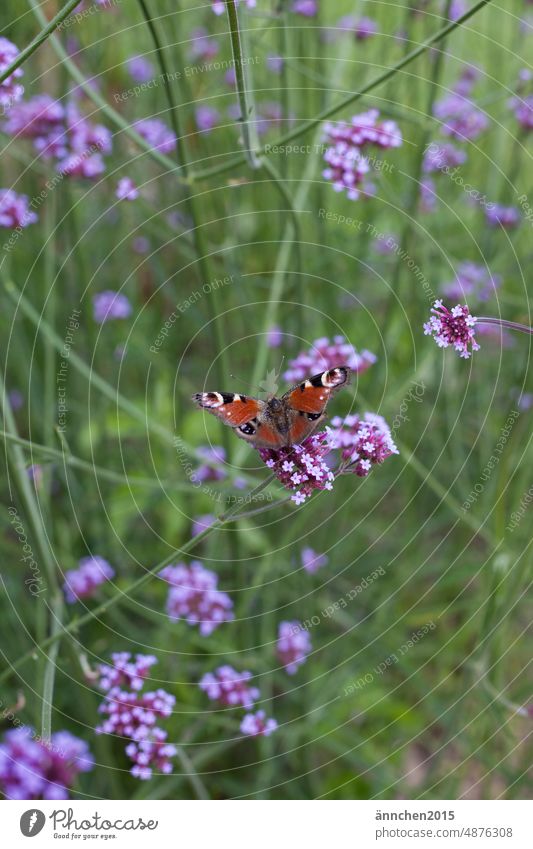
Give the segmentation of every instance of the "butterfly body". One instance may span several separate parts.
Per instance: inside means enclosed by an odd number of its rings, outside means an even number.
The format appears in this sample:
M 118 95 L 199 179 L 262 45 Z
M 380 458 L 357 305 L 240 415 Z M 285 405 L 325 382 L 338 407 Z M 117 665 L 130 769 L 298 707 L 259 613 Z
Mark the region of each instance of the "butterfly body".
M 326 407 L 332 393 L 348 382 L 350 369 L 344 366 L 340 366 L 316 375 L 297 385 L 280 397 L 272 397 L 266 400 L 262 400 L 234 393 L 207 392 L 194 394 L 193 399 L 200 407 L 212 413 L 233 429 L 236 435 L 257 447 L 278 448 L 300 443 L 315 430 L 319 423 L 324 419 Z

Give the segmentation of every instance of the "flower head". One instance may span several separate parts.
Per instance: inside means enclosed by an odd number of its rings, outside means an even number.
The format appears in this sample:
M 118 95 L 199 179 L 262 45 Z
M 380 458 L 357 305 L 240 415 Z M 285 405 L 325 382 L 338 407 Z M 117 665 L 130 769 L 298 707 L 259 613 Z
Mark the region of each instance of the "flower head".
M 106 290 L 93 296 L 94 321 L 101 324 L 111 319 L 123 319 L 127 318 L 131 315 L 132 309 L 131 305 L 127 297 L 121 293 L 110 290 Z
M 154 65 L 147 59 L 140 55 L 134 55 L 127 60 L 127 67 L 130 75 L 134 82 L 141 83 L 146 82 L 154 77 Z
M 0 83 L 0 105 L 4 110 L 9 108 L 23 97 L 24 88 L 18 81 L 23 76 L 24 72 L 20 66 L 10 74 L 5 80 Z M 0 37 L 0 73 L 3 73 L 19 55 L 19 49 L 10 41 L 4 37 Z
M 29 209 L 29 198 L 25 195 L 19 195 L 10 189 L 0 189 L 0 227 L 14 229 L 19 227 L 24 228 L 31 224 L 36 222 L 38 218 L 37 214 Z
M 226 665 L 220 667 L 213 672 L 205 674 L 199 684 L 200 689 L 212 700 L 229 707 L 241 706 L 248 710 L 252 708 L 255 702 L 260 696 L 259 688 L 249 686 L 252 676 L 249 671 L 237 672 L 232 666 Z
M 356 374 L 361 374 L 377 361 L 376 355 L 365 349 L 359 353 L 352 344 L 346 341 L 344 337 L 339 335 L 334 337 L 331 342 L 326 336 L 316 339 L 309 350 L 301 353 L 294 359 L 289 361 L 288 367 L 283 376 L 285 380 L 297 382 L 302 380 L 310 375 L 334 368 L 340 365 L 345 365 Z
M 206 133 L 210 131 L 220 123 L 220 113 L 213 107 L 205 105 L 201 105 L 196 108 L 195 112 L 196 124 L 199 131 Z
M 265 711 L 261 710 L 254 713 L 246 714 L 241 723 L 240 728 L 241 732 L 247 736 L 268 736 L 279 727 L 275 719 L 266 717 Z
M 100 678 L 99 683 L 100 689 L 106 692 L 113 688 L 128 688 L 132 690 L 141 690 L 150 669 L 158 660 L 152 655 L 146 655 L 138 654 L 134 656 L 128 652 L 111 653 L 111 664 L 100 664 L 98 670 Z
M 73 603 L 83 598 L 92 597 L 99 586 L 114 577 L 114 571 L 108 562 L 100 556 L 90 556 L 80 559 L 77 570 L 68 570 L 65 574 L 65 582 L 63 587 L 67 603 Z
M 423 169 L 425 173 L 430 173 L 459 166 L 466 162 L 467 156 L 465 152 L 455 147 L 453 144 L 444 142 L 435 142 L 427 146 L 423 162 Z
M 155 119 L 142 119 L 134 123 L 133 127 L 139 135 L 147 141 L 153 149 L 167 155 L 176 149 L 176 138 L 174 134 L 162 120 Z
M 452 281 L 442 286 L 442 291 L 445 296 L 451 299 L 464 299 L 472 297 L 482 301 L 487 301 L 494 294 L 501 283 L 501 277 L 498 275 L 492 275 L 486 267 L 469 261 L 459 263 L 456 273 L 456 278 Z
M 487 222 L 489 226 L 494 228 L 500 226 L 504 229 L 512 229 L 519 225 L 521 221 L 521 216 L 520 212 L 516 207 L 510 206 L 506 206 L 499 204 L 493 204 L 485 206 L 485 213 Z
M 303 567 L 310 575 L 316 572 L 321 568 L 327 565 L 328 561 L 328 557 L 323 554 L 317 554 L 311 547 L 304 547 L 301 552 L 301 558 Z
M 215 0 L 211 5 L 214 13 L 218 16 L 220 16 L 224 14 L 226 10 L 226 6 L 224 0 Z M 256 0 L 244 0 L 246 7 L 251 9 L 256 7 Z M 236 0 L 236 4 L 237 6 L 240 0 Z
M 279 624 L 277 646 L 277 656 L 280 662 L 285 668 L 288 674 L 293 675 L 297 671 L 298 667 L 305 663 L 308 655 L 312 649 L 311 642 L 308 632 L 296 621 L 284 621 Z
M 466 305 L 457 305 L 450 310 L 444 306 L 441 300 L 437 300 L 434 304 L 431 317 L 428 322 L 424 324 L 424 335 L 433 335 L 438 346 L 444 348 L 452 345 L 462 358 L 469 358 L 472 351 L 479 350 L 479 346 L 475 339 L 475 325 L 477 318 L 471 315 Z
M 284 487 L 293 492 L 292 499 L 296 505 L 300 505 L 310 496 L 315 489 L 322 490 L 332 490 L 334 475 L 325 460 L 330 451 L 325 433 L 321 432 L 306 438 L 301 444 L 284 447 L 277 449 L 261 448 L 257 449 L 262 459 L 280 481 Z
M 119 200 L 127 200 L 132 201 L 139 197 L 139 192 L 133 180 L 128 177 L 123 177 L 118 182 L 115 194 Z
M 363 41 L 377 34 L 378 28 L 375 20 L 368 17 L 363 16 L 354 22 L 353 30 L 356 40 Z
M 191 32 L 189 42 L 189 57 L 193 60 L 200 60 L 207 61 L 212 59 L 219 53 L 219 44 L 205 27 L 198 27 Z
M 223 480 L 226 476 L 226 472 L 222 465 L 225 461 L 226 457 L 226 453 L 223 447 L 214 445 L 212 446 L 202 446 L 197 449 L 197 454 L 201 456 L 206 462 L 200 465 L 194 472 L 191 477 L 192 482 L 197 483 L 197 482 L 216 481 Z
M 175 697 L 160 688 L 154 691 L 141 692 L 150 668 L 156 661 L 156 657 L 137 654 L 134 659 L 127 651 L 111 655 L 112 665 L 104 664 L 99 665 L 100 680 L 98 687 L 106 693 L 99 707 L 103 720 L 94 730 L 99 734 L 110 734 L 124 738 L 129 741 L 124 751 L 133 763 L 130 774 L 141 780 L 148 780 L 155 770 L 166 775 L 172 771 L 171 759 L 176 753 L 176 747 L 166 742 L 167 734 L 157 722 L 171 716 L 175 701 Z
M 340 450 L 341 454 L 340 473 L 353 472 L 360 477 L 366 477 L 374 465 L 380 464 L 393 454 L 400 454 L 393 440 L 390 429 L 382 416 L 367 412 L 362 418 L 357 415 L 350 415 L 342 419 L 336 416 L 331 423 L 331 428 L 327 428 L 329 444 L 331 448 Z
M 529 131 L 533 130 L 533 94 L 531 94 L 523 98 L 515 98 L 512 102 L 513 107 L 514 105 L 515 116 L 518 122 L 523 129 Z
M 17 800 L 47 799 L 52 800 L 68 799 L 70 790 L 80 772 L 87 772 L 93 768 L 94 761 L 86 742 L 65 731 L 55 732 L 48 743 L 37 739 L 33 728 L 26 726 L 7 731 L 3 741 L 0 745 L 0 787 L 2 792 L 8 799 Z
M 462 141 L 474 140 L 488 127 L 489 121 L 485 114 L 469 99 L 461 96 L 454 92 L 447 95 L 436 103 L 434 109 L 434 115 L 442 121 L 441 131 L 446 135 Z
M 194 560 L 190 565 L 180 564 L 167 566 L 160 572 L 160 576 L 171 585 L 167 601 L 167 611 L 170 619 L 175 620 L 183 619 L 190 625 L 198 625 L 201 636 L 208 636 L 223 622 L 233 620 L 233 602 L 229 596 L 218 589 L 218 578 L 216 574 L 204 568 L 200 562 Z

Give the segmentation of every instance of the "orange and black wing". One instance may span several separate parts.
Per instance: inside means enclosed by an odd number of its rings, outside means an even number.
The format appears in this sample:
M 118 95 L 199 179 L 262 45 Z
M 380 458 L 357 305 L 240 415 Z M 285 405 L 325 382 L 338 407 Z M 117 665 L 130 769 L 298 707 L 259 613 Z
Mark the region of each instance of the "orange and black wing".
M 233 393 L 206 392 L 193 395 L 193 399 L 198 406 L 217 416 L 223 423 L 233 428 L 236 434 L 242 438 L 253 442 L 259 424 L 257 418 L 264 406 L 264 402 L 256 399 Z
M 331 395 L 349 381 L 350 369 L 344 366 L 339 366 L 309 378 L 292 389 L 283 396 L 283 400 L 287 403 L 291 416 L 290 440 L 291 444 L 298 444 L 313 432 L 324 416 L 327 405 Z

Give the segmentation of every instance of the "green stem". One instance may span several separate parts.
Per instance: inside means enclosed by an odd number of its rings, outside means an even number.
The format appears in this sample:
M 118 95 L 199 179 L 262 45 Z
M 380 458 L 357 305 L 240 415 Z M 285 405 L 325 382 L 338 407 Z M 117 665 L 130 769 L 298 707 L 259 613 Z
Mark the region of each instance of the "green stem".
M 69 0 L 61 11 L 47 24 L 30 44 L 20 52 L 16 59 L 0 74 L 0 83 L 6 79 L 18 68 L 43 44 L 68 16 L 73 9 L 81 3 L 81 0 Z M 42 14 L 42 21 L 47 19 Z
M 226 523 L 237 520 L 241 504 L 237 504 L 224 514 L 218 517 L 216 521 L 196 536 L 190 539 L 177 551 L 175 550 L 151 569 L 146 571 L 142 576 L 90 611 L 78 618 L 70 621 L 59 633 L 51 635 L 40 644 L 35 646 L 16 660 L 9 663 L 8 667 L 0 674 L 0 683 L 4 680 L 28 660 L 34 657 L 36 648 L 43 652 L 66 634 L 75 634 L 82 626 L 104 614 L 111 608 L 129 598 L 140 590 L 155 575 L 175 558 L 177 553 L 181 555 L 188 553 L 199 543 Z M 272 482 L 274 475 L 270 474 L 266 479 L 255 487 L 244 500 L 251 500 Z M 278 505 L 273 503 L 273 507 Z
M 51 738 L 52 720 L 52 710 L 55 680 L 56 664 L 62 632 L 61 628 L 63 611 L 64 606 L 62 594 L 58 590 L 52 601 L 50 610 L 51 618 L 51 637 L 55 639 L 51 646 L 48 656 L 45 656 L 45 667 L 43 683 L 42 718 L 42 736 L 43 740 L 49 742 Z
M 260 164 L 255 152 L 256 145 L 249 119 L 252 107 L 248 105 L 248 99 L 245 76 L 241 31 L 239 25 L 237 5 L 236 0 L 225 0 L 229 24 L 238 98 L 241 113 L 240 120 L 246 159 L 252 169 L 258 168 Z

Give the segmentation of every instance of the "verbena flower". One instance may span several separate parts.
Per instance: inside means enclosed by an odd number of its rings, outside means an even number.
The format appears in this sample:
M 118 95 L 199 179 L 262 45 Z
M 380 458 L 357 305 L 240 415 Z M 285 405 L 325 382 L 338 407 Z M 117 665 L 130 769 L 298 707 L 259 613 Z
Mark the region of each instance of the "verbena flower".
M 316 339 L 308 351 L 300 353 L 297 357 L 289 361 L 288 367 L 283 376 L 285 380 L 297 382 L 304 379 L 310 375 L 334 368 L 340 365 L 347 365 L 355 374 L 361 374 L 377 361 L 377 356 L 365 349 L 359 353 L 352 344 L 346 341 L 345 337 L 338 335 L 331 342 L 326 336 Z
M 154 67 L 152 63 L 142 55 L 134 55 L 127 60 L 127 67 L 130 75 L 134 82 L 141 83 L 146 82 L 154 77 Z
M 226 457 L 226 453 L 223 447 L 214 445 L 212 446 L 202 446 L 197 449 L 197 453 L 206 460 L 206 463 L 200 465 L 193 473 L 191 479 L 195 483 L 199 482 L 216 481 L 223 480 L 226 476 L 226 471 L 222 465 L 225 461 Z
M 158 662 L 155 656 L 138 654 L 134 656 L 128 652 L 111 653 L 111 664 L 100 664 L 98 668 L 100 689 L 106 692 L 114 687 L 127 688 L 137 691 L 142 688 L 152 666 Z
M 356 20 L 353 27 L 353 32 L 356 40 L 363 41 L 377 34 L 378 30 L 378 26 L 374 20 L 368 17 L 363 16 Z
M 99 323 L 104 323 L 109 320 L 114 319 L 126 319 L 131 315 L 132 311 L 131 305 L 127 297 L 121 293 L 110 290 L 107 290 L 93 295 L 93 306 L 94 320 Z
M 193 561 L 188 567 L 184 564 L 170 565 L 166 567 L 160 572 L 160 576 L 171 585 L 167 600 L 167 611 L 170 619 L 175 620 L 183 619 L 190 625 L 198 625 L 201 636 L 209 636 L 221 623 L 233 620 L 233 602 L 229 596 L 218 589 L 218 578 L 216 574 L 204 568 L 200 561 Z
M 115 194 L 119 200 L 126 200 L 133 201 L 139 197 L 139 191 L 131 178 L 127 177 L 124 177 L 119 180 Z
M 424 334 L 433 336 L 438 346 L 445 348 L 452 345 L 462 358 L 469 358 L 472 351 L 479 350 L 479 346 L 475 339 L 475 326 L 477 319 L 471 315 L 466 305 L 457 305 L 450 310 L 444 306 L 441 300 L 436 300 L 431 311 L 433 313 L 428 322 L 424 324 Z
M 337 417 L 332 418 L 331 427 L 327 428 L 328 440 L 330 447 L 335 450 L 339 450 L 341 455 L 341 464 L 339 468 L 339 473 L 347 473 L 352 472 L 361 477 L 366 477 L 370 472 L 373 466 L 383 463 L 386 459 L 394 454 L 400 454 L 393 440 L 390 429 L 383 416 L 367 412 L 361 417 L 355 414 L 348 415 L 344 419 Z
M 201 105 L 196 108 L 195 113 L 196 124 L 199 130 L 206 133 L 210 131 L 220 123 L 220 114 L 218 110 L 213 107 L 205 105 Z
M 301 552 L 301 557 L 303 568 L 310 574 L 316 573 L 320 569 L 327 565 L 328 561 L 328 557 L 323 554 L 318 554 L 310 547 L 304 547 Z
M 232 667 L 227 664 L 218 668 L 212 673 L 206 673 L 199 683 L 199 687 L 213 701 L 217 701 L 226 706 L 231 707 L 241 706 L 249 711 L 260 696 L 260 689 L 248 685 L 253 675 L 248 671 L 238 672 Z
M 194 518 L 193 521 L 191 533 L 192 537 L 194 537 L 201 533 L 212 525 L 216 520 L 216 516 L 212 514 L 204 514 Z
M 154 771 L 165 774 L 172 772 L 171 758 L 176 754 L 176 747 L 166 742 L 167 732 L 158 725 L 158 721 L 171 716 L 175 701 L 175 697 L 160 688 L 155 691 L 140 693 L 149 670 L 156 660 L 153 656 L 136 655 L 134 660 L 129 653 L 122 652 L 111 655 L 112 665 L 101 664 L 99 668 L 100 676 L 99 687 L 106 694 L 98 709 L 104 720 L 95 729 L 96 734 L 109 734 L 124 738 L 129 742 L 124 751 L 133 763 L 130 774 L 144 781 L 150 779 Z
M 332 490 L 334 475 L 325 460 L 330 451 L 325 432 L 308 436 L 300 445 L 294 445 L 277 449 L 259 448 L 258 452 L 268 468 L 274 473 L 283 486 L 294 493 L 291 498 L 295 504 L 300 505 L 311 495 L 314 490 Z
M 284 621 L 279 624 L 276 650 L 279 661 L 284 666 L 287 673 L 291 675 L 295 674 L 298 668 L 305 663 L 312 648 L 309 632 L 301 627 L 301 623 L 294 621 Z
M 91 179 L 95 178 L 105 170 L 105 165 L 101 154 L 110 154 L 112 149 L 112 134 L 105 126 L 92 124 L 85 116 L 81 115 L 75 103 L 70 103 L 65 110 L 67 145 L 67 155 L 58 161 L 57 170 L 61 173 Z
M 279 326 L 274 325 L 269 328 L 267 335 L 267 346 L 270 348 L 276 348 L 280 346 L 283 340 L 283 332 Z
M 0 227 L 11 229 L 19 228 L 24 228 L 38 220 L 38 215 L 29 208 L 29 198 L 25 195 L 20 195 L 10 189 L 0 189 Z
M 24 87 L 18 81 L 24 74 L 23 68 L 19 67 L 0 84 L 0 105 L 6 110 L 22 98 L 24 91 Z M 3 73 L 19 55 L 19 49 L 10 41 L 4 37 L 0 37 L 0 73 Z
M 266 65 L 268 69 L 274 73 L 278 74 L 282 71 L 284 63 L 283 57 L 279 55 L 274 55 L 272 54 L 267 56 L 266 61 Z
M 444 134 L 462 141 L 475 140 L 488 127 L 489 121 L 486 115 L 469 99 L 453 92 L 436 102 L 434 108 L 434 114 L 442 123 L 441 130 Z
M 293 0 L 291 9 L 293 13 L 301 15 L 305 17 L 315 17 L 318 11 L 318 4 L 317 0 Z
M 69 798 L 69 791 L 75 782 L 79 773 L 90 771 L 94 765 L 94 760 L 86 742 L 65 731 L 56 732 L 52 735 L 49 743 L 39 740 L 31 727 L 28 726 L 7 731 L 0 746 L 0 788 L 5 797 L 11 800 L 30 800 L 39 799 L 60 800 Z
M 492 227 L 496 227 L 500 226 L 504 229 L 512 229 L 519 225 L 521 221 L 521 216 L 520 212 L 516 207 L 510 206 L 506 206 L 499 204 L 493 204 L 485 207 L 485 212 L 487 223 Z
M 3 128 L 8 135 L 19 138 L 27 138 L 33 140 L 35 150 L 42 153 L 45 158 L 58 157 L 65 157 L 67 150 L 67 142 L 65 122 L 65 110 L 61 103 L 46 94 L 42 94 L 17 104 L 10 110 Z
M 442 291 L 445 296 L 451 299 L 464 299 L 471 297 L 481 301 L 485 301 L 489 300 L 491 296 L 495 294 L 496 290 L 501 284 L 501 277 L 498 275 L 492 275 L 486 267 L 469 261 L 459 263 L 456 273 L 456 278 L 452 281 L 442 286 Z
M 423 163 L 423 169 L 425 173 L 431 173 L 459 166 L 466 162 L 467 156 L 465 152 L 457 148 L 451 143 L 445 143 L 434 142 L 429 145 L 425 153 Z
M 97 556 L 91 556 L 80 559 L 77 570 L 69 570 L 65 573 L 64 592 L 67 603 L 74 603 L 80 599 L 93 596 L 100 585 L 113 578 L 115 573 L 111 566 L 104 558 Z
M 241 732 L 247 736 L 263 736 L 267 737 L 278 728 L 278 724 L 276 720 L 272 718 L 267 718 L 264 710 L 260 710 L 255 713 L 246 714 L 241 723 L 240 728 Z
M 164 154 L 168 154 L 174 151 L 176 147 L 176 138 L 172 130 L 162 121 L 158 119 L 141 119 L 133 124 L 133 127 L 139 135 L 143 138 L 150 144 L 152 148 Z
M 522 129 L 529 131 L 533 130 L 533 93 L 523 99 L 519 98 L 514 98 L 513 103 L 515 116 Z
M 434 182 L 431 177 L 426 177 L 420 181 L 420 208 L 422 212 L 429 213 L 435 211 L 437 204 L 437 196 Z
M 189 56 L 191 60 L 197 60 L 208 61 L 214 58 L 219 53 L 219 44 L 205 27 L 197 27 L 191 33 L 189 39 Z
M 331 182 L 335 191 L 346 191 L 348 197 L 353 200 L 359 199 L 360 194 L 375 194 L 375 188 L 372 184 L 364 183 L 364 179 L 371 170 L 372 156 L 366 148 L 376 146 L 383 149 L 399 147 L 402 143 L 402 135 L 396 123 L 391 120 L 380 121 L 378 109 L 373 109 L 353 117 L 350 123 L 344 122 L 333 123 L 327 122 L 324 126 L 324 136 L 327 146 L 324 155 L 324 159 L 328 167 L 323 171 L 323 177 Z

